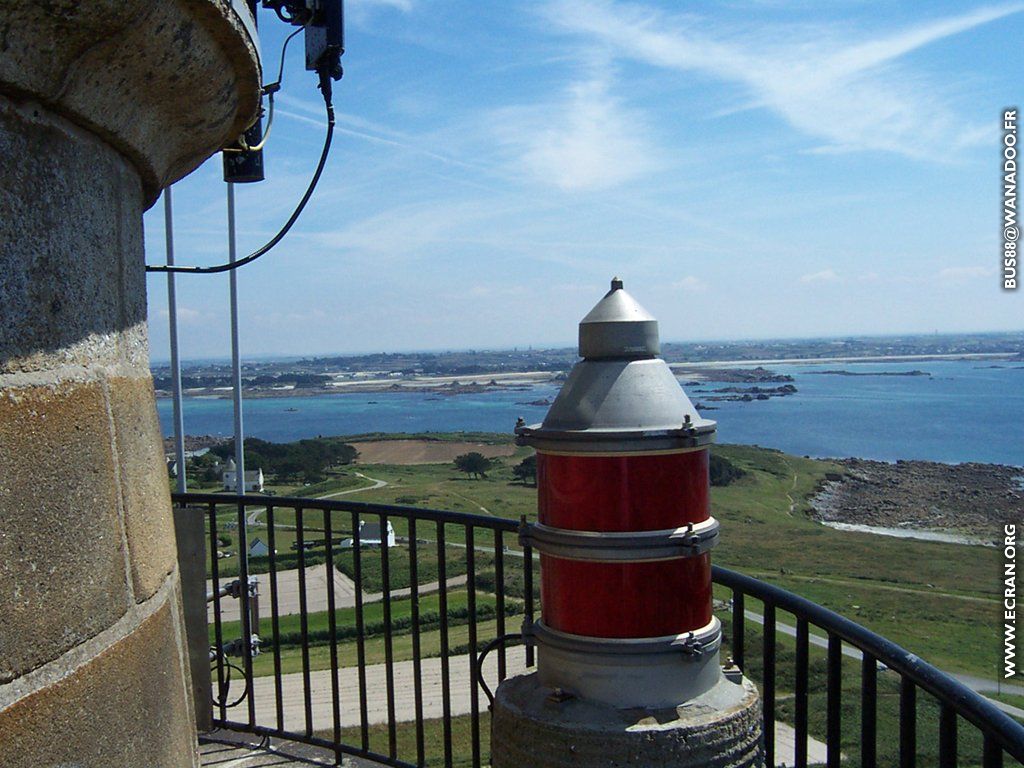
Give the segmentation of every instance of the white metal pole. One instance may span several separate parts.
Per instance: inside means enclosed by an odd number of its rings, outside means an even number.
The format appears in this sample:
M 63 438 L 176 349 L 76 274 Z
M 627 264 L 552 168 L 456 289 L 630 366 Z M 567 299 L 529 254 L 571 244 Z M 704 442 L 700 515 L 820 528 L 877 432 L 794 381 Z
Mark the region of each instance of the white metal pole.
M 233 383 L 234 425 L 236 476 L 236 491 L 240 496 L 245 493 L 244 433 L 243 429 L 241 369 L 239 343 L 238 318 L 237 271 L 232 269 L 229 273 L 230 299 L 230 313 Z M 234 263 L 237 257 L 236 244 L 234 183 L 227 183 L 228 230 L 229 246 L 229 262 Z
M 240 496 L 245 495 L 245 476 L 244 437 L 242 407 L 242 387 L 238 321 L 237 270 L 230 270 L 229 275 L 234 418 L 236 478 L 236 493 Z M 239 574 L 242 584 L 240 595 L 242 621 L 244 669 L 247 681 L 252 685 L 252 638 L 257 618 L 250 613 L 254 604 L 249 592 L 248 545 L 247 533 L 248 515 L 241 500 L 238 504 L 237 524 L 238 528 L 238 552 Z M 234 183 L 227 182 L 227 199 L 229 254 L 229 262 L 233 264 L 237 259 L 236 238 Z M 250 723 L 255 715 L 254 705 L 250 687 L 249 706 Z
M 167 272 L 167 285 L 169 321 L 170 361 L 172 385 L 173 409 L 173 426 L 177 469 L 176 488 L 179 493 L 187 493 L 187 484 L 185 460 L 183 415 L 182 404 L 181 373 L 178 344 L 178 330 L 177 323 L 175 273 Z M 164 192 L 166 264 L 174 265 L 173 219 L 171 187 L 167 187 Z

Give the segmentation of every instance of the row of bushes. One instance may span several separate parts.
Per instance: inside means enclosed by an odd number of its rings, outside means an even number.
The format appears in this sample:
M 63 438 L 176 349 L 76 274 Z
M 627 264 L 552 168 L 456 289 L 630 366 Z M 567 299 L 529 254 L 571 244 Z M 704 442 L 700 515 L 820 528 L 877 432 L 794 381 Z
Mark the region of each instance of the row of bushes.
M 421 632 L 439 628 L 441 623 L 441 615 L 437 610 L 420 613 L 418 624 Z M 395 635 L 411 632 L 413 625 L 412 617 L 407 615 L 393 618 L 390 623 L 390 634 Z M 468 623 L 470 612 L 466 606 L 447 610 L 449 627 Z M 389 627 L 387 621 L 364 623 L 362 637 L 367 638 L 387 634 Z M 309 646 L 328 645 L 332 636 L 329 629 L 306 632 Z M 355 625 L 346 625 L 335 628 L 334 637 L 337 641 L 358 639 L 359 634 Z M 302 632 L 289 632 L 279 635 L 279 647 L 302 646 Z M 495 618 L 497 614 L 496 607 L 488 603 L 476 607 L 476 620 L 487 620 Z M 509 603 L 505 607 L 505 616 L 522 614 L 522 605 Z M 273 648 L 272 635 L 264 638 L 267 648 Z

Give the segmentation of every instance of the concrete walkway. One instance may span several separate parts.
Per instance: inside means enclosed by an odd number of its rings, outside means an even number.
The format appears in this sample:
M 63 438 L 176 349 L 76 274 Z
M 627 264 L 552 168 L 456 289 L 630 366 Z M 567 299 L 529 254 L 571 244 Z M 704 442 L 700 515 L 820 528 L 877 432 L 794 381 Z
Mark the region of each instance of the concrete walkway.
M 331 671 L 325 670 L 310 673 L 310 691 L 313 730 L 330 730 L 333 726 Z M 470 656 L 449 656 L 450 710 L 452 716 L 469 714 L 471 710 Z M 406 722 L 415 720 L 415 694 L 413 665 L 410 660 L 393 664 L 395 722 Z M 306 726 L 303 679 L 301 674 L 282 675 L 282 705 L 285 729 L 302 732 Z M 370 725 L 388 722 L 386 666 L 378 664 L 366 666 L 367 721 Z M 423 716 L 428 719 L 440 718 L 444 715 L 441 658 L 422 659 Z M 342 668 L 338 674 L 342 727 L 360 725 L 358 676 L 355 668 Z M 276 725 L 275 689 L 273 677 L 257 677 L 253 687 L 258 724 Z M 789 725 L 776 723 L 776 761 L 778 765 L 794 763 L 795 732 Z M 517 647 L 508 650 L 507 673 L 511 675 L 526 671 L 524 649 Z M 497 654 L 493 653 L 485 660 L 483 677 L 493 689 L 497 678 Z M 822 742 L 810 738 L 808 748 L 811 763 L 826 761 L 826 749 Z M 487 702 L 484 692 L 477 690 L 479 711 L 486 712 Z
M 305 568 L 307 612 L 311 613 L 328 610 L 328 580 L 327 565 L 321 564 Z M 282 616 L 300 613 L 300 598 L 299 569 L 277 571 L 278 616 Z M 335 608 L 353 608 L 356 604 L 356 584 L 344 573 L 334 569 Z M 259 574 L 259 599 L 261 621 L 269 622 L 271 615 L 270 574 Z M 240 619 L 240 600 L 224 596 L 221 600 L 222 621 L 236 621 Z M 419 594 L 424 595 L 437 592 L 441 586 L 438 581 L 419 584 Z M 464 574 L 445 580 L 449 590 L 466 585 L 467 578 Z M 392 590 L 390 594 L 393 599 L 409 598 L 411 592 L 409 586 Z M 383 592 L 363 593 L 364 604 L 383 601 Z M 214 602 L 209 602 L 208 607 L 208 622 L 212 626 L 214 619 Z M 206 587 L 208 594 L 213 590 L 212 581 L 208 579 Z M 222 585 L 235 578 L 222 579 Z

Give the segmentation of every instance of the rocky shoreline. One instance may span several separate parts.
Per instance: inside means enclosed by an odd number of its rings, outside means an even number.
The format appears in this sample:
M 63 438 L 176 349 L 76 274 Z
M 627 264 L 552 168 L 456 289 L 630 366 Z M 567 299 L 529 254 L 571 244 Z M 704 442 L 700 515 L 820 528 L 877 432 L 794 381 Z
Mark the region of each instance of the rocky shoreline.
M 844 467 L 845 473 L 829 476 L 811 502 L 813 517 L 819 521 L 929 531 L 956 531 L 979 539 L 992 540 L 999 537 L 1003 525 L 1010 520 L 1020 524 L 1024 510 L 1024 469 L 1005 465 L 966 463 L 953 465 L 923 461 L 898 461 L 894 463 L 857 459 L 844 459 L 836 462 Z

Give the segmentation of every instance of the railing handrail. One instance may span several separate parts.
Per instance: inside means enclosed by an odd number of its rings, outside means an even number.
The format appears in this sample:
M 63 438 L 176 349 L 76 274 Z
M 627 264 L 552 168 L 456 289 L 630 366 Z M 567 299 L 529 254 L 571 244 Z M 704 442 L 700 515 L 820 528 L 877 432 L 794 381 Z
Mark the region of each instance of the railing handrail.
M 324 499 L 312 497 L 272 496 L 253 494 L 240 495 L 229 492 L 219 493 L 173 492 L 171 496 L 172 502 L 179 505 L 212 504 L 237 505 L 241 503 L 247 506 L 296 508 L 353 512 L 421 519 L 442 523 L 451 523 L 514 533 L 519 531 L 520 521 L 488 515 L 440 510 L 422 507 L 335 499 Z
M 1024 763 L 1024 726 L 964 684 L 895 643 L 838 613 L 775 585 L 720 566 L 712 566 L 713 582 L 731 589 L 736 599 L 735 611 L 744 612 L 742 597 L 746 595 L 763 602 L 771 620 L 765 625 L 775 627 L 775 608 L 794 615 L 804 632 L 804 664 L 806 669 L 807 626 L 814 626 L 829 634 L 830 663 L 834 640 L 845 642 L 865 655 L 867 664 L 880 662 L 901 676 L 905 684 L 919 688 L 934 697 L 947 712 L 963 717 L 984 734 L 987 750 L 990 743 Z M 217 505 L 238 507 L 240 522 L 245 508 L 279 509 L 284 508 L 352 513 L 353 525 L 359 514 L 406 518 L 413 527 L 418 519 L 438 524 L 438 547 L 444 547 L 444 524 L 452 524 L 495 531 L 495 548 L 500 540 L 498 533 L 517 533 L 520 527 L 519 521 L 495 516 L 439 510 L 412 506 L 334 499 L 248 494 L 189 493 L 172 493 L 172 501 L 179 506 L 202 505 L 211 510 Z M 331 744 L 308 733 L 293 733 L 256 725 L 251 714 L 248 726 L 221 718 L 224 727 L 282 736 L 320 745 Z M 332 745 L 336 751 L 382 759 L 388 765 L 409 766 L 393 755 L 386 757 L 369 752 L 366 742 L 361 749 L 341 743 Z M 532 553 L 528 543 L 524 550 L 524 588 L 527 595 L 532 595 Z M 838 664 L 840 643 L 834 644 Z M 830 747 L 832 736 L 838 741 L 838 733 L 832 733 L 830 724 Z
M 1008 753 L 1018 760 L 1024 760 L 1024 727 L 976 692 L 906 649 L 844 616 L 780 587 L 720 566 L 712 565 L 712 577 L 714 582 L 767 602 L 835 635 L 911 681 L 916 685 L 953 709 L 985 733 L 990 733 Z

